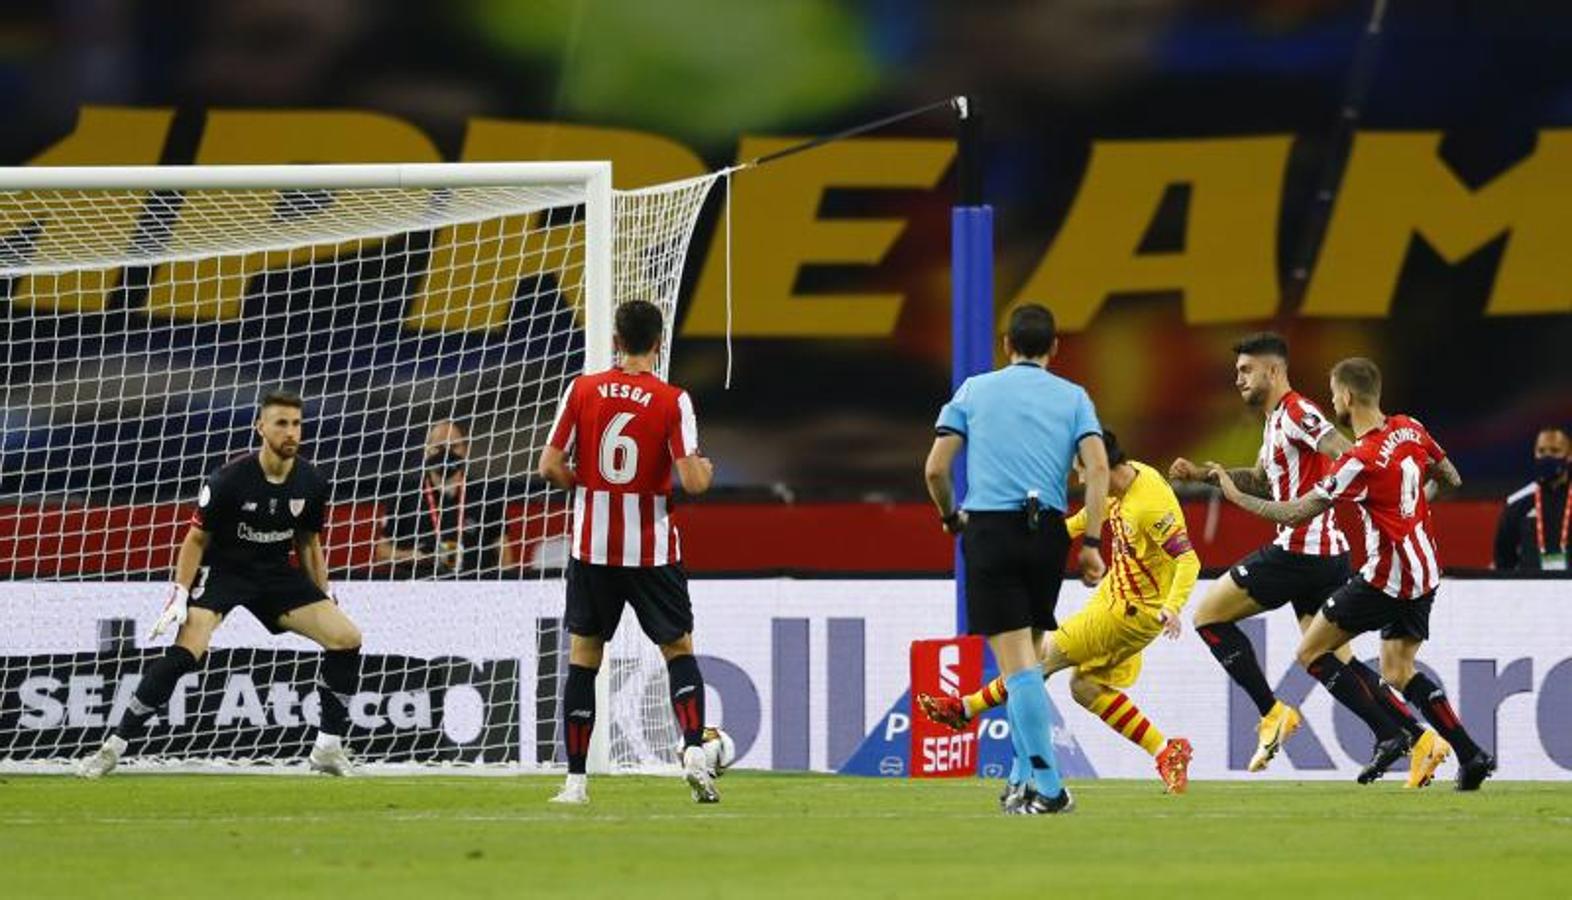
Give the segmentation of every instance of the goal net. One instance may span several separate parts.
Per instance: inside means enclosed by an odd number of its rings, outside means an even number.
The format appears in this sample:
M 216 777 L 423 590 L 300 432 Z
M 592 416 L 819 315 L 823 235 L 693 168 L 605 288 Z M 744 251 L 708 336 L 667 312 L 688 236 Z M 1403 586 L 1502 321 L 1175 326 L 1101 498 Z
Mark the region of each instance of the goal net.
M 557 699 L 567 667 L 561 584 L 570 514 L 565 498 L 532 474 L 560 398 L 574 375 L 610 365 L 613 303 L 634 297 L 656 302 L 672 322 L 690 237 L 714 176 L 626 192 L 611 190 L 609 163 L 0 169 L 0 282 L 4 291 L 4 423 L 0 475 L 0 765 L 65 762 L 91 751 L 125 712 L 142 669 L 170 640 L 147 638 L 167 591 L 175 556 L 205 477 L 229 459 L 256 449 L 256 399 L 269 388 L 286 387 L 306 398 L 304 457 L 323 470 L 334 487 L 324 540 L 337 597 L 365 635 L 360 689 L 351 706 L 350 748 L 365 763 L 549 767 L 563 762 Z M 218 764 L 300 763 L 316 730 L 318 648 L 292 635 L 274 635 L 238 609 L 216 633 L 211 651 L 130 751 L 134 760 Z M 601 768 L 646 768 L 667 762 L 678 741 L 658 653 L 627 625 L 607 652 L 597 758 Z

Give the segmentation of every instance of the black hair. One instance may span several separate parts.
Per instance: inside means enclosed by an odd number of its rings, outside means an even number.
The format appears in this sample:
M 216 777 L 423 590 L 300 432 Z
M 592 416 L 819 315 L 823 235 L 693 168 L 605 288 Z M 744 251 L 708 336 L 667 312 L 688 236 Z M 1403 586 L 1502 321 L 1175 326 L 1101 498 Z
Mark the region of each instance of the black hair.
M 614 325 L 616 334 L 620 341 L 624 353 L 637 356 L 649 353 L 656 348 L 664 327 L 664 319 L 658 308 L 649 301 L 635 299 L 622 302 L 616 309 Z
M 1030 303 L 1017 307 L 1011 314 L 1007 333 L 1014 352 L 1026 358 L 1036 358 L 1048 355 L 1052 349 L 1056 335 L 1055 320 L 1050 310 L 1040 304 Z
M 1274 332 L 1260 332 L 1245 336 L 1232 347 L 1233 353 L 1248 355 L 1271 355 L 1276 356 L 1286 361 L 1289 356 L 1289 350 L 1287 342 L 1282 336 Z
M 264 409 L 270 406 L 284 406 L 293 408 L 297 410 L 303 410 L 304 403 L 301 397 L 295 392 L 282 388 L 275 388 L 264 393 L 258 401 L 258 412 L 259 416 Z
M 1128 460 L 1128 456 L 1120 445 L 1115 433 L 1105 429 L 1101 434 L 1110 468 Z

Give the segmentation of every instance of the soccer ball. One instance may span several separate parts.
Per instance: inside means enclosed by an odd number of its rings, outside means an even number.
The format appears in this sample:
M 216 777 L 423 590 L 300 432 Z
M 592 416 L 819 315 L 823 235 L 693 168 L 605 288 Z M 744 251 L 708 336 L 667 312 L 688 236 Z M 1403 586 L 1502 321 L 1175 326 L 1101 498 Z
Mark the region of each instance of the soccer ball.
M 702 746 L 708 766 L 715 777 L 721 776 L 736 761 L 736 749 L 732 738 L 719 728 L 706 726 L 702 734 Z

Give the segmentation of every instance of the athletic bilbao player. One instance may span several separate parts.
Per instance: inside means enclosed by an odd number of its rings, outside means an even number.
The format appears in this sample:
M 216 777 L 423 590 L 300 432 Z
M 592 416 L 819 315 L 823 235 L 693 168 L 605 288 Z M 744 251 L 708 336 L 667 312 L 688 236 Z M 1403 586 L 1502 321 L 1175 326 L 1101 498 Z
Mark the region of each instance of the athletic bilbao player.
M 1356 503 L 1365 524 L 1367 557 L 1361 571 L 1327 600 L 1303 636 L 1297 659 L 1335 696 L 1369 722 L 1384 718 L 1371 768 L 1381 770 L 1409 751 L 1410 741 L 1395 717 L 1361 680 L 1351 676 L 1333 653 L 1359 634 L 1380 629 L 1382 677 L 1419 708 L 1461 758 L 1456 788 L 1476 791 L 1497 766 L 1494 759 L 1470 738 L 1439 685 L 1415 668 L 1417 650 L 1429 634 L 1429 617 L 1441 576 L 1428 503 L 1441 486 L 1454 490 L 1462 480 L 1447 455 L 1419 422 L 1402 414 L 1387 416 L 1379 407 L 1381 377 L 1377 365 L 1368 359 L 1350 358 L 1337 363 L 1330 376 L 1334 410 L 1340 422 L 1353 428 L 1357 440 L 1309 494 L 1293 502 L 1275 502 L 1244 494 L 1220 466 L 1212 469 L 1227 499 L 1247 510 L 1287 526 L 1313 519 L 1341 498 Z
M 693 617 L 677 530 L 668 503 L 674 469 L 686 493 L 701 494 L 711 486 L 713 465 L 698 453 L 697 426 L 691 398 L 685 391 L 661 380 L 653 371 L 664 325 L 660 310 L 648 301 L 630 300 L 617 306 L 614 338 L 623 361 L 611 370 L 576 378 L 565 395 L 537 470 L 556 487 L 573 492 L 572 542 L 566 577 L 566 621 L 570 636 L 570 665 L 561 703 L 569 767 L 566 783 L 552 803 L 588 803 L 585 765 L 596 713 L 595 680 L 605 645 L 616 632 L 625 602 L 631 604 L 646 635 L 659 646 L 668 667 L 671 702 L 684 737 L 683 768 L 695 801 L 710 804 L 719 800 L 702 748 L 705 688 L 692 646 Z

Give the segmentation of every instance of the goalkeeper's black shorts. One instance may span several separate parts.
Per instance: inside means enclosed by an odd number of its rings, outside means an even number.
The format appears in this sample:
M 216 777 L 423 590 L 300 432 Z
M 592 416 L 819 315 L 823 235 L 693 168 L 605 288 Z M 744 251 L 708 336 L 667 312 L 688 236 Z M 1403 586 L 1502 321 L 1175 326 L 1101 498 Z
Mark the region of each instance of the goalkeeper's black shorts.
M 280 618 L 289 611 L 329 598 L 303 571 L 287 566 L 263 575 L 231 572 L 212 566 L 201 566 L 189 595 L 188 606 L 205 609 L 226 617 L 235 607 L 244 607 L 273 634 L 285 632 L 279 623 Z
M 589 564 L 570 558 L 566 574 L 566 621 L 569 633 L 583 637 L 598 637 L 609 642 L 616 632 L 625 604 L 631 604 L 645 634 L 657 644 L 669 643 L 693 631 L 693 616 L 685 572 L 679 564 L 651 567 L 626 567 Z

